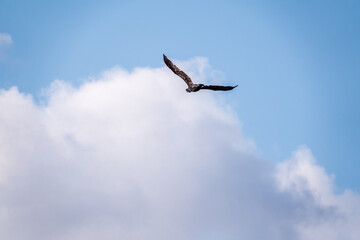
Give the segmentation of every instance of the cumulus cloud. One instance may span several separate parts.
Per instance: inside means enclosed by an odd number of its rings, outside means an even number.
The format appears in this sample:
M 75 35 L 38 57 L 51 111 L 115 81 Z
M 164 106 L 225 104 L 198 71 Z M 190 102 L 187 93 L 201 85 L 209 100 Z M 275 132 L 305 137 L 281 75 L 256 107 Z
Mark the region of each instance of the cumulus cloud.
M 279 189 L 289 193 L 296 198 L 302 199 L 306 198 L 310 198 L 319 206 L 327 209 L 334 213 L 333 217 L 329 218 L 325 218 L 317 224 L 311 224 L 307 223 L 298 225 L 299 233 L 302 239 L 329 239 L 333 240 L 340 239 L 357 239 L 360 235 L 360 231 L 359 227 L 360 221 L 360 196 L 356 193 L 350 190 L 345 190 L 343 194 L 338 195 L 334 194 L 334 176 L 328 176 L 325 171 L 321 166 L 316 165 L 315 160 L 308 148 L 304 147 L 300 147 L 297 151 L 294 152 L 291 158 L 277 165 L 276 176 Z
M 333 180 L 321 167 L 317 166 L 310 150 L 304 147 L 297 150 L 291 158 L 276 166 L 257 157 L 254 143 L 243 135 L 240 123 L 230 106 L 216 98 L 212 92 L 185 93 L 185 84 L 165 68 L 138 68 L 131 72 L 118 68 L 113 68 L 77 87 L 66 82 L 57 80 L 44 92 L 46 98 L 42 104 L 35 104 L 31 95 L 20 93 L 16 87 L 0 92 L 0 222 L 0 239 L 7 239 L 151 239 L 341 239 L 345 238 L 354 239 L 358 234 L 356 227 L 359 223 L 359 197 L 355 192 L 347 191 L 340 195 L 333 194 Z M 206 65 L 204 59 L 193 59 L 191 65 L 203 80 L 207 78 L 201 70 Z

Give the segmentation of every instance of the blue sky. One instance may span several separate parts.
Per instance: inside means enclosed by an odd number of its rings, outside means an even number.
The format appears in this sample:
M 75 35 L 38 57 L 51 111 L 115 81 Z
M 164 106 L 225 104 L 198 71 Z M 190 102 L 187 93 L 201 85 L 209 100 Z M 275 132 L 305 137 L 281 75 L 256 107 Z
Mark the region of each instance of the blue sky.
M 79 84 L 89 76 L 96 76 L 104 70 L 117 65 L 129 70 L 138 67 L 162 67 L 162 53 L 167 54 L 171 59 L 187 60 L 197 56 L 206 57 L 214 69 L 222 72 L 222 82 L 239 85 L 235 92 L 223 96 L 236 112 L 242 124 L 245 135 L 254 141 L 261 157 L 275 162 L 284 161 L 299 144 L 309 146 L 318 161 L 330 174 L 334 174 L 339 189 L 350 188 L 360 191 L 359 171 L 360 141 L 360 97 L 358 93 L 360 89 L 360 45 L 360 24 L 359 3 L 354 1 L 182 1 L 63 1 L 59 2 L 2 0 L 0 4 L 0 32 L 10 34 L 13 44 L 0 46 L 1 54 L 7 57 L 0 62 L 0 87 L 6 89 L 16 85 L 21 92 L 30 93 L 38 99 L 42 88 L 48 87 L 55 78 Z
M 360 132 L 359 60 L 360 24 L 359 3 L 355 1 L 91 1 L 15 1 L 0 0 L 0 239 L 155 239 L 270 239 L 317 239 L 321 240 L 358 239 L 360 218 L 359 140 Z M 189 94 L 185 92 L 186 85 L 163 64 L 163 52 L 196 81 L 240 86 L 229 92 L 202 91 Z

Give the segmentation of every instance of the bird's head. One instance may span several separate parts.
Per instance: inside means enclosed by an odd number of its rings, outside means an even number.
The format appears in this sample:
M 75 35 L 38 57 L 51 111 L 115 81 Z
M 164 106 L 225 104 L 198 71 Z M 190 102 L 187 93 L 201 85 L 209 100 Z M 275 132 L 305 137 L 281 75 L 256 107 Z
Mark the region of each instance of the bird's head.
M 186 92 L 190 93 L 192 91 L 188 88 L 187 87 Z

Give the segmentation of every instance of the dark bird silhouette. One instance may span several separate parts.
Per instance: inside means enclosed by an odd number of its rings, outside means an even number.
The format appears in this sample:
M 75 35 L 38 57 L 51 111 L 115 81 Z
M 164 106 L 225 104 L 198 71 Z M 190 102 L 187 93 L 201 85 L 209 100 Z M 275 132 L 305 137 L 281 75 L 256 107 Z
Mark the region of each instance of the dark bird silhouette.
M 166 65 L 177 75 L 183 79 L 188 86 L 189 87 L 185 90 L 188 92 L 196 92 L 200 90 L 205 89 L 217 91 L 228 91 L 233 89 L 238 86 L 228 86 L 214 85 L 194 84 L 191 79 L 186 73 L 181 70 L 175 65 L 163 54 L 163 58 Z

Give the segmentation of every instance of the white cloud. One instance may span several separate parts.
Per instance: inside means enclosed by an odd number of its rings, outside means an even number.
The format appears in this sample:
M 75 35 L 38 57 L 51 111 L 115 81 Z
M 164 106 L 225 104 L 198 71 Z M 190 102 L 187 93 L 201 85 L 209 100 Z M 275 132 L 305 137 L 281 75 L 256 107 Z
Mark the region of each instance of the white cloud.
M 46 90 L 47 100 L 41 106 L 34 104 L 31 96 L 21 93 L 15 88 L 0 91 L 0 220 L 0 239 L 158 239 L 342 239 L 346 237 L 353 240 L 358 234 L 356 227 L 359 223 L 359 195 L 350 191 L 335 196 L 332 189 L 332 180 L 321 167 L 317 166 L 309 150 L 305 148 L 299 149 L 292 158 L 276 166 L 257 158 L 254 144 L 243 136 L 240 123 L 229 106 L 219 103 L 212 92 L 185 93 L 185 84 L 167 69 L 139 68 L 130 73 L 119 68 L 115 68 L 105 72 L 98 80 L 89 80 L 77 89 L 64 81 L 56 81 Z M 194 59 L 192 66 L 200 66 L 197 72 L 200 78 L 205 78 L 201 69 L 207 61 Z
M 305 195 L 309 193 L 314 197 L 316 201 L 323 205 L 332 205 L 334 201 L 333 201 L 332 197 L 333 191 L 333 176 L 329 177 L 325 172 L 323 168 L 315 165 L 315 160 L 311 153 L 309 149 L 304 146 L 298 150 L 294 152 L 292 158 L 277 165 L 277 177 L 280 189 L 285 190 L 290 190 L 294 194 L 301 195 Z
M 359 227 L 360 221 L 360 196 L 356 193 L 350 190 L 346 190 L 343 194 L 338 195 L 334 194 L 333 184 L 334 176 L 328 176 L 323 168 L 315 164 L 315 160 L 309 149 L 305 147 L 302 147 L 293 153 L 291 158 L 277 165 L 276 176 L 280 190 L 290 193 L 296 198 L 301 198 L 310 197 L 318 206 L 332 208 L 336 215 L 332 218 L 326 218 L 317 224 L 307 224 L 306 222 L 297 226 L 302 239 L 327 239 L 331 240 L 342 239 L 357 239 L 360 235 L 360 231 Z

